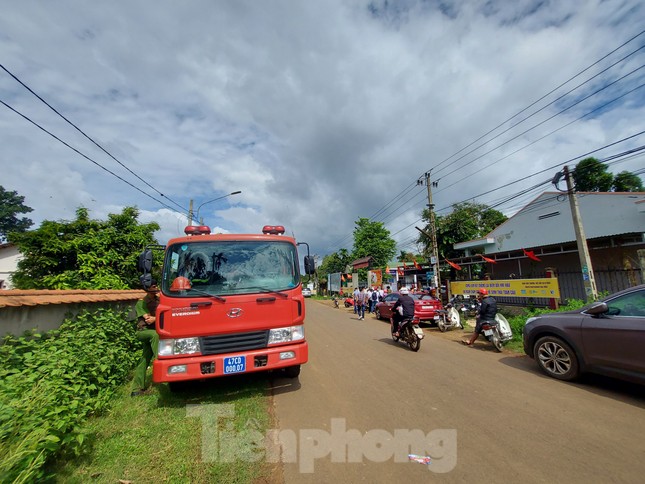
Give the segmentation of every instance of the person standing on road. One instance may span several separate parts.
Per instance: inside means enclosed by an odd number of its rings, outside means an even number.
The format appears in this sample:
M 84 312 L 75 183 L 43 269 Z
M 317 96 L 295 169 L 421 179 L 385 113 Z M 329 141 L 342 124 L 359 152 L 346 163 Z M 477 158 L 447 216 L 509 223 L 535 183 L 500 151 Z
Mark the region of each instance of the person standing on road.
M 496 301 L 493 297 L 489 296 L 486 288 L 480 288 L 477 294 L 477 298 L 480 303 L 480 306 L 477 314 L 475 331 L 469 340 L 462 340 L 462 343 L 468 346 L 472 346 L 480 334 L 483 323 L 487 321 L 495 321 L 495 317 L 497 313 L 497 306 Z
M 357 286 L 353 293 L 354 305 L 354 314 L 358 314 L 358 304 L 357 302 L 358 298 L 359 293 L 360 295 L 360 290 Z
M 156 280 L 153 279 L 148 287 L 144 288 L 147 295 L 136 303 L 135 308 L 137 319 L 137 332 L 136 337 L 142 342 L 143 346 L 142 356 L 135 370 L 131 395 L 132 397 L 145 394 L 147 388 L 146 381 L 146 376 L 147 370 L 152 360 L 157 357 L 159 341 L 159 336 L 156 330 L 156 311 L 159 304 L 159 291 Z
M 367 293 L 364 288 L 361 288 L 357 296 L 356 301 L 356 305 L 358 309 L 358 320 L 364 320 L 365 311 L 365 307 L 367 300 Z

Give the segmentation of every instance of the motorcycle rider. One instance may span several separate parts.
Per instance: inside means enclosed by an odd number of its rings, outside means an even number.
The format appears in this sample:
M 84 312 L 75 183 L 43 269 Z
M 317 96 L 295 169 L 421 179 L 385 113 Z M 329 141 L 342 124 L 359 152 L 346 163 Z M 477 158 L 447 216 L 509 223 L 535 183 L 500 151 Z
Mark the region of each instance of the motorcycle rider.
M 472 336 L 471 336 L 470 340 L 462 340 L 462 343 L 468 346 L 472 346 L 480 334 L 483 323 L 487 321 L 495 321 L 495 317 L 497 313 L 497 305 L 496 301 L 493 297 L 489 296 L 486 288 L 480 288 L 477 294 L 477 298 L 480 304 L 476 319 L 476 326 Z
M 401 322 L 414 317 L 414 299 L 409 295 L 409 291 L 407 287 L 402 287 L 399 291 L 399 297 L 393 307 L 392 322 L 392 331 L 394 336 L 398 337 L 400 328 L 399 327 Z M 399 312 L 399 307 L 402 307 L 402 312 Z

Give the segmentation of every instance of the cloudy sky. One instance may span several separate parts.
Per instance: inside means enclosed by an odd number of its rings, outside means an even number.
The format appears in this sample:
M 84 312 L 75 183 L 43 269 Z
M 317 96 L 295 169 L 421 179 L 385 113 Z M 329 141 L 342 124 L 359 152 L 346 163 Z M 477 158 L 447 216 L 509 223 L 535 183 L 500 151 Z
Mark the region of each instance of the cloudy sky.
M 645 61 L 644 4 L 642 0 L 505 1 L 450 0 L 352 1 L 242 0 L 220 1 L 118 0 L 108 2 L 0 0 L 0 185 L 25 197 L 33 221 L 73 219 L 77 206 L 87 207 L 95 219 L 137 205 L 143 221 L 157 220 L 163 228 L 156 235 L 160 243 L 183 232 L 191 198 L 196 210 L 199 205 L 237 190 L 243 193 L 202 205 L 199 216 L 219 231 L 257 233 L 264 224 L 281 224 L 320 257 L 343 247 L 351 249 L 354 223 L 360 216 L 385 223 L 402 249 L 412 251 L 428 190 L 416 182 L 429 172 L 438 215 L 447 214 L 452 204 L 469 200 L 488 204 L 510 215 L 551 185 L 524 192 L 592 152 L 600 160 L 645 145 Z M 645 157 L 640 154 L 611 162 L 610 172 L 637 171 L 645 167 Z M 41 101 L 35 93 L 86 134 L 87 138 Z

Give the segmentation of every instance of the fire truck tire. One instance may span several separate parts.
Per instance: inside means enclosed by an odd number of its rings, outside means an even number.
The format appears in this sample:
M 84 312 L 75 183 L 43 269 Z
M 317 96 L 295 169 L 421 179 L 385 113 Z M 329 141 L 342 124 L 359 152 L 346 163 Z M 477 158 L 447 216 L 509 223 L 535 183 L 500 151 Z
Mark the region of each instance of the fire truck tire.
M 168 384 L 169 390 L 173 393 L 178 393 L 185 392 L 189 386 L 189 382 L 183 381 L 179 381 L 175 382 L 169 382 Z
M 300 365 L 295 365 L 297 366 L 293 366 L 285 368 L 284 370 L 286 377 L 291 378 L 296 378 L 299 376 L 301 368 Z

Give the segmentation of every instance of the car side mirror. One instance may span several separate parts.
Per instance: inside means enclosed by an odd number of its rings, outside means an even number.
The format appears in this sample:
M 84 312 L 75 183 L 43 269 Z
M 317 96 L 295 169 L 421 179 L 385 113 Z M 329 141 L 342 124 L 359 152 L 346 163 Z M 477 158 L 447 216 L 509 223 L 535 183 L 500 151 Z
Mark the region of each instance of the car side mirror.
M 596 316 L 599 315 L 606 313 L 610 310 L 605 302 L 598 302 L 593 304 L 585 311 L 588 314 Z

